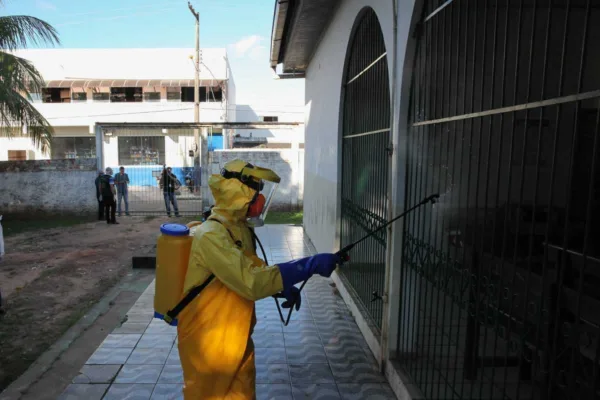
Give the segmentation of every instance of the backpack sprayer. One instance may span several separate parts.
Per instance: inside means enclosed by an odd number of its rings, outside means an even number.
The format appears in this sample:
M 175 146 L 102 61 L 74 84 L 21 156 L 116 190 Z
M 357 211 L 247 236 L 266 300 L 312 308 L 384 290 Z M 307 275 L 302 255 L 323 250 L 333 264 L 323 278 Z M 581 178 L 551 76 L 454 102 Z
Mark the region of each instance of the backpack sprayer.
M 399 219 L 404 217 L 418 208 L 428 203 L 435 204 L 440 196 L 439 194 L 434 194 L 425 198 L 415 205 L 364 236 L 356 241 L 349 244 L 344 247 L 336 253 L 342 259 L 342 263 L 346 262 L 350 260 L 349 253 L 356 245 L 362 242 L 376 233 L 384 229 Z M 297 311 L 300 309 L 301 301 L 301 292 L 308 281 L 309 280 L 305 280 L 300 287 L 296 297 L 292 303 L 284 302 L 282 306 L 285 308 L 290 308 L 287 319 L 284 319 L 278 299 L 279 298 L 286 298 L 282 293 L 280 293 L 274 296 L 282 323 L 286 326 L 288 325 L 294 308 L 295 307 Z

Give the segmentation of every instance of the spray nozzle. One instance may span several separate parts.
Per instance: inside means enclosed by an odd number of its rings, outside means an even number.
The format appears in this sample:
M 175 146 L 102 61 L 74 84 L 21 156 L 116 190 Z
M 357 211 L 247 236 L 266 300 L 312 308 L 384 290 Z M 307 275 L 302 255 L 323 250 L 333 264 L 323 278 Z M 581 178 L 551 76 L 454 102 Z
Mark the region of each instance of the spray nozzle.
M 440 196 L 439 194 L 434 194 L 425 198 L 421 203 L 421 204 L 425 204 L 431 202 L 431 204 L 436 204 Z

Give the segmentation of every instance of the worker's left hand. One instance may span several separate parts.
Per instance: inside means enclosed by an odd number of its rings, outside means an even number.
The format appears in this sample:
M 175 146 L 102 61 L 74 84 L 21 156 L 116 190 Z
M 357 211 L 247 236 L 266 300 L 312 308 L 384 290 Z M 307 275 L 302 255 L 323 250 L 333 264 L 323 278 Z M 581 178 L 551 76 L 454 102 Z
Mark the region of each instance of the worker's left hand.
M 295 308 L 297 312 L 300 308 L 301 304 L 301 292 L 297 287 L 293 286 L 288 290 L 284 290 L 282 293 L 286 299 L 281 306 L 284 308 L 291 308 L 294 304 L 295 300 Z

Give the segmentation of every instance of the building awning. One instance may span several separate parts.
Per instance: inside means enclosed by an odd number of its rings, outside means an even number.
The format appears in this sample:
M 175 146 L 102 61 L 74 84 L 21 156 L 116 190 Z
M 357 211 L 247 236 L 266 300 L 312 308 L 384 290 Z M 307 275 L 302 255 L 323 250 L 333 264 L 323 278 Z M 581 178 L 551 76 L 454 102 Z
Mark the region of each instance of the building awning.
M 283 77 L 290 75 L 297 77 L 303 77 L 312 56 L 322 34 L 328 25 L 328 23 L 335 13 L 340 0 L 276 0 L 272 30 L 270 59 L 271 67 L 275 70 L 278 64 L 283 64 Z
M 117 80 L 94 80 L 72 79 L 70 80 L 54 80 L 46 81 L 46 87 L 51 88 L 78 88 L 111 87 L 115 87 L 119 88 L 126 87 L 173 87 L 177 88 L 184 87 L 194 87 L 194 79 L 151 80 L 127 80 L 123 79 Z M 200 80 L 200 86 L 210 86 L 214 87 L 218 86 L 223 81 L 209 80 Z

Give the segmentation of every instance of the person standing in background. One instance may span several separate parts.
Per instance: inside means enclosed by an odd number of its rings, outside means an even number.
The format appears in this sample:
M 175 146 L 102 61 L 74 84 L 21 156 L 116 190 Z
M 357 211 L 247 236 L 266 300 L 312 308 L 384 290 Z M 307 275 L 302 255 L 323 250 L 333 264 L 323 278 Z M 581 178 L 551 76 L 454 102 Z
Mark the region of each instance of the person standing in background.
M 104 203 L 102 199 L 101 192 L 100 181 L 103 174 L 103 171 L 99 170 L 97 178 L 95 179 L 96 193 L 96 198 L 98 202 L 98 220 L 103 220 L 104 218 Z
M 110 167 L 108 167 L 105 174 L 100 178 L 101 192 L 101 198 L 104 203 L 105 207 L 105 211 L 107 224 L 119 224 L 116 221 L 115 211 L 116 205 L 116 189 L 114 183 L 114 179 L 112 175 L 113 171 Z
M 160 187 L 163 191 L 165 203 L 167 214 L 170 218 L 171 214 L 171 209 L 170 205 L 172 204 L 175 212 L 175 217 L 180 217 L 179 213 L 177 201 L 175 192 L 178 190 L 181 184 L 177 178 L 172 172 L 171 166 L 163 169 L 162 175 L 159 183 Z
M 130 182 L 128 176 L 125 172 L 125 169 L 122 165 L 119 170 L 119 174 L 115 175 L 115 184 L 117 191 L 118 202 L 117 209 L 118 215 L 121 216 L 122 214 L 122 207 L 121 209 L 122 199 L 125 203 L 125 212 L 127 216 L 129 216 L 128 197 L 128 186 Z

